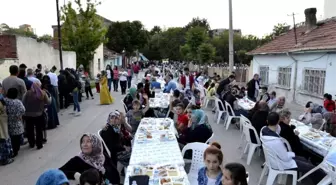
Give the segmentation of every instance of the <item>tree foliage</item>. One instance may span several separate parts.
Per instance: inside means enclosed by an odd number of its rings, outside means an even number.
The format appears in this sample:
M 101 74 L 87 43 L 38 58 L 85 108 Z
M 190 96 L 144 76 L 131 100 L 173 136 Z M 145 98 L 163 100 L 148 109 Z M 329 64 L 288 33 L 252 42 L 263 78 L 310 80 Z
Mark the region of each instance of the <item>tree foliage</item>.
M 73 4 L 69 1 L 66 5 L 61 8 L 63 14 L 61 18 L 64 22 L 61 29 L 62 33 L 62 37 L 63 49 L 65 50 L 76 51 L 77 65 L 83 64 L 85 69 L 89 69 L 90 65 L 89 65 L 92 61 L 96 50 L 102 43 L 106 42 L 105 36 L 106 32 L 106 28 L 103 26 L 103 22 L 101 18 L 96 15 L 97 11 L 95 7 L 101 3 L 91 0 L 86 0 L 85 5 L 83 5 L 81 0 L 75 0 L 74 2 L 76 7 L 79 7 L 75 10 L 73 7 Z
M 184 48 L 189 48 L 189 56 L 194 60 L 198 60 L 198 50 L 200 45 L 208 41 L 209 39 L 206 29 L 202 27 L 197 26 L 192 28 L 187 31 L 185 39 L 186 39 L 186 45 L 189 46 Z
M 153 35 L 158 34 L 162 32 L 162 30 L 160 26 L 155 26 L 151 29 L 150 34 L 151 35 Z
M 45 35 L 41 35 L 43 36 L 37 38 L 37 41 L 40 42 L 51 43 L 51 42 L 53 39 L 54 38 L 50 35 L 46 34 Z
M 207 63 L 212 62 L 215 56 L 216 50 L 216 49 L 212 44 L 208 43 L 202 43 L 198 48 L 198 61 L 200 61 L 202 63 Z
M 202 27 L 203 28 L 207 31 L 211 30 L 210 29 L 210 26 L 208 21 L 206 21 L 208 20 L 204 18 L 202 19 L 198 17 L 194 18 L 184 27 L 188 30 L 192 28 L 198 27 Z
M 135 21 L 131 22 L 130 21 L 127 21 L 123 22 L 113 22 L 110 26 L 106 35 L 108 39 L 107 46 L 110 49 L 120 53 L 124 50 L 125 50 L 126 54 L 130 55 L 137 50 L 145 47 L 148 42 L 149 36 L 148 38 L 148 33 L 144 28 L 143 24 L 139 21 Z

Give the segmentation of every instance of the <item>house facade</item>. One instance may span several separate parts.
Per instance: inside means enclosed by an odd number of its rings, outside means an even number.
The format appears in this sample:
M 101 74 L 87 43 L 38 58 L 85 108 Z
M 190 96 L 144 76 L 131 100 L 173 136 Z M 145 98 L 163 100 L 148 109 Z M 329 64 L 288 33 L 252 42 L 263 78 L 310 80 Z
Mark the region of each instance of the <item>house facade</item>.
M 270 91 L 276 91 L 278 96 L 285 96 L 287 101 L 294 102 L 304 105 L 307 101 L 312 101 L 317 103 L 321 103 L 324 94 L 328 93 L 332 95 L 336 95 L 336 19 L 334 18 L 324 20 L 320 22 L 316 22 L 316 9 L 305 9 L 306 18 L 306 22 L 294 30 L 293 28 L 286 33 L 276 38 L 272 41 L 248 53 L 254 56 L 251 63 L 253 74 L 258 73 L 261 79 L 261 84 L 268 86 Z

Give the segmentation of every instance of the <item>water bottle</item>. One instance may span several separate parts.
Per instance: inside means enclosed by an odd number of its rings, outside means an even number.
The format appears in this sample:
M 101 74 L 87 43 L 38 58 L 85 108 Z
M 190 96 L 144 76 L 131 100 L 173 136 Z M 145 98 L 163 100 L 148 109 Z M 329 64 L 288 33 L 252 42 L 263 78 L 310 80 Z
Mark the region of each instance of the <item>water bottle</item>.
M 153 175 L 153 185 L 159 185 L 159 171 L 156 169 L 155 168 Z

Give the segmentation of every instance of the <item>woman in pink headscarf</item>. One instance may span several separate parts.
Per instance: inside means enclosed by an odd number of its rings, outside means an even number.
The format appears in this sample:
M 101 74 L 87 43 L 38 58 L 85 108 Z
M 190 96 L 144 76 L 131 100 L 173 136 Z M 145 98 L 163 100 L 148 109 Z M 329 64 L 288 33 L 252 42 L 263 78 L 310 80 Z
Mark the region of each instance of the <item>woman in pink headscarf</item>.
M 41 149 L 43 146 L 43 129 L 45 125 L 45 121 L 43 113 L 45 108 L 45 105 L 51 103 L 51 99 L 50 99 L 45 91 L 41 90 L 39 84 L 35 83 L 33 83 L 30 90 L 29 90 L 25 93 L 23 97 L 22 102 L 25 107 L 26 134 L 27 134 L 28 141 L 31 148 L 35 147 L 36 144 L 37 148 L 37 149 Z

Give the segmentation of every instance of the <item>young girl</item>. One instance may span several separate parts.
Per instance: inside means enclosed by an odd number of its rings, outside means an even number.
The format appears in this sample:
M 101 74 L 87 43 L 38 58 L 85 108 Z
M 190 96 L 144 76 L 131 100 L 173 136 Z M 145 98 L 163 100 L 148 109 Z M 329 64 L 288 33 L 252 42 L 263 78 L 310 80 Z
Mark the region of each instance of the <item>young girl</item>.
M 214 142 L 205 150 L 204 155 L 204 162 L 206 166 L 200 169 L 198 173 L 198 185 L 222 185 L 222 182 L 221 182 L 223 174 L 221 170 L 221 166 L 223 161 L 223 153 L 222 153 L 220 144 L 216 142 Z
M 223 171 L 222 184 L 223 185 L 248 185 L 247 180 L 247 174 L 244 166 L 238 163 L 228 163 L 230 164 L 226 164 Z

